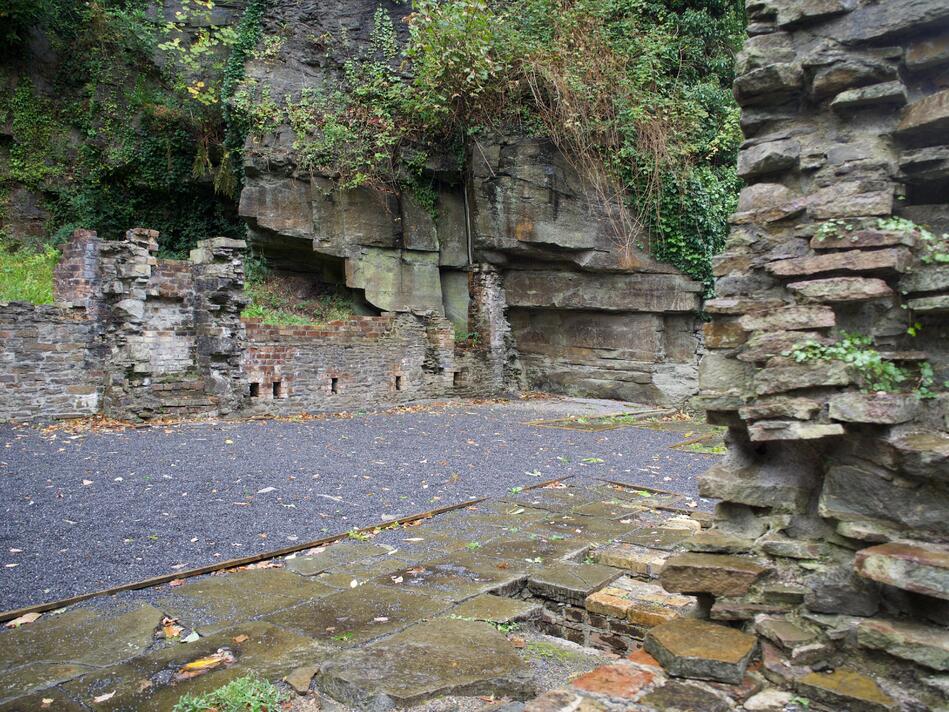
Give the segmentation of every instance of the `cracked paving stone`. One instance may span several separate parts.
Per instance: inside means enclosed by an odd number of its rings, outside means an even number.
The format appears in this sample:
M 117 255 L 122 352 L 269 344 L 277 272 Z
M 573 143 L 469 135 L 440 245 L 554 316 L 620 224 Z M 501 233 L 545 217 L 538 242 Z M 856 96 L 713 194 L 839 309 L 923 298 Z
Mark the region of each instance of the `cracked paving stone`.
M 447 599 L 392 586 L 385 586 L 370 583 L 336 593 L 266 617 L 269 621 L 288 628 L 296 629 L 325 643 L 345 647 L 356 645 L 396 631 L 425 619 L 434 617 L 447 609 L 451 602 Z
M 362 584 L 384 575 L 394 575 L 394 572 L 409 566 L 411 561 L 395 557 L 386 557 L 384 558 L 361 562 L 350 567 L 340 566 L 333 570 L 324 572 L 312 579 L 318 583 L 338 589 L 350 589 L 353 579 Z
M 333 589 L 281 569 L 257 569 L 233 572 L 220 576 L 207 576 L 184 584 L 159 600 L 159 604 L 172 616 L 190 623 L 201 623 L 207 625 L 215 623 L 250 619 L 333 593 Z
M 542 488 L 505 497 L 500 501 L 520 506 L 564 513 L 569 511 L 578 506 L 598 501 L 586 493 L 582 493 L 569 489 L 546 489 Z
M 318 689 L 342 703 L 362 709 L 381 710 L 417 704 L 435 697 L 447 695 L 491 695 L 525 700 L 536 693 L 530 669 L 516 653 L 511 643 L 491 626 L 485 623 L 444 619 L 417 625 L 386 639 L 363 648 L 347 650 L 324 664 L 317 678 Z
M 898 708 L 896 702 L 880 688 L 872 678 L 856 671 L 839 668 L 831 672 L 812 672 L 795 681 L 794 685 L 798 692 L 806 696 L 839 709 L 851 710 L 855 712 L 887 712 Z
M 93 667 L 71 663 L 59 662 L 55 663 L 35 662 L 0 672 L 0 702 L 16 699 L 39 690 L 44 690 L 59 683 L 65 682 L 86 673 L 98 669 Z
M 169 712 L 183 694 L 199 695 L 217 688 L 238 677 L 254 673 L 265 679 L 280 678 L 302 665 L 323 662 L 333 650 L 310 639 L 281 629 L 268 623 L 255 622 L 233 627 L 192 643 L 174 644 L 116 666 L 82 676 L 63 685 L 65 691 L 97 712 Z M 187 663 L 213 655 L 224 649 L 233 656 L 233 662 L 219 665 L 196 677 L 176 681 L 175 676 Z M 114 692 L 113 696 L 101 703 L 92 703 L 95 698 Z
M 418 591 L 456 601 L 460 601 L 478 594 L 492 592 L 502 595 L 513 593 L 520 587 L 526 577 L 527 563 L 501 561 L 469 552 L 461 552 L 445 558 L 405 568 L 377 578 L 373 583 Z
M 719 712 L 728 712 L 734 708 L 729 701 L 722 699 L 703 686 L 675 681 L 670 681 L 641 698 L 638 701 L 644 708 L 658 712 Z
M 582 606 L 588 596 L 614 581 L 621 576 L 622 572 L 610 567 L 591 564 L 580 564 L 569 562 L 555 562 L 530 574 L 528 581 L 528 589 L 537 596 L 559 602 Z

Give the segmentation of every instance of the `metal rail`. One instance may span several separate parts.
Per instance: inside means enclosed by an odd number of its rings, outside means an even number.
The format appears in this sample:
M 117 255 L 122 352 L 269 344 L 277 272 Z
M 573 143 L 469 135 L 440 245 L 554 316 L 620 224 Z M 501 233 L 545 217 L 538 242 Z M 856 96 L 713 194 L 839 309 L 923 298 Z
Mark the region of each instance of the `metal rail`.
M 252 564 L 333 543 L 348 538 L 351 532 L 366 533 L 376 532 L 430 518 L 453 511 L 485 502 L 489 498 L 481 497 L 392 520 L 371 525 L 274 550 L 227 560 L 204 566 L 162 575 L 45 603 L 32 605 L 16 609 L 0 612 L 0 622 L 11 620 L 28 613 L 40 613 L 54 610 L 99 597 L 161 585 L 174 580 L 185 579 Z M 523 492 L 544 487 L 574 477 L 569 475 L 523 487 Z

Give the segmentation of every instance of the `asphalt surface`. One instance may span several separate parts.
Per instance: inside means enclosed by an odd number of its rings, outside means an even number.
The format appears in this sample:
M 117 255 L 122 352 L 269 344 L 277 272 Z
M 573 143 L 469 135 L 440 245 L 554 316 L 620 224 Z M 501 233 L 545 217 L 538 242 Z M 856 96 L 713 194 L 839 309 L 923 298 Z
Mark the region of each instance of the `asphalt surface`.
M 264 552 L 478 497 L 504 495 L 510 488 L 574 474 L 578 481 L 606 478 L 680 492 L 704 510 L 712 504 L 698 499 L 694 478 L 715 462 L 716 457 L 668 449 L 682 439 L 682 434 L 636 428 L 589 432 L 528 426 L 525 421 L 620 407 L 564 401 L 520 401 L 504 404 L 463 403 L 435 409 L 298 422 L 268 421 L 207 423 L 74 433 L 0 424 L 0 611 L 44 602 L 241 556 Z

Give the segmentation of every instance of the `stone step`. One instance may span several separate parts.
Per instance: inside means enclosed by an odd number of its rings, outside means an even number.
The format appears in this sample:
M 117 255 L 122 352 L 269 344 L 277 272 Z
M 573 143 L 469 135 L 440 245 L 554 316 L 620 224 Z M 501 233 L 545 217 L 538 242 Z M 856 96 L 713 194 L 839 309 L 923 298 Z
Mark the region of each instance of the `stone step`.
M 622 542 L 594 551 L 591 556 L 597 563 L 627 571 L 646 578 L 657 578 L 670 554 L 662 551 L 632 544 Z
M 580 564 L 569 562 L 556 562 L 548 565 L 529 575 L 527 586 L 530 592 L 537 596 L 562 603 L 582 605 L 589 595 L 605 587 L 622 574 L 613 567 L 593 564 Z
M 673 556 L 667 560 L 660 574 L 660 582 L 668 592 L 696 594 L 707 593 L 716 596 L 743 596 L 759 578 L 770 569 L 749 559 L 736 556 L 696 553 L 687 553 Z
M 635 625 L 649 628 L 686 615 L 695 603 L 692 598 L 668 593 L 658 585 L 635 580 L 629 577 L 621 577 L 608 586 L 588 596 L 583 604 L 588 612 L 624 619 Z
M 884 651 L 890 655 L 912 661 L 940 671 L 949 670 L 949 629 L 912 622 L 870 618 L 861 621 L 857 628 L 857 641 L 860 646 Z
M 682 618 L 654 627 L 646 634 L 644 649 L 655 658 L 670 675 L 735 684 L 741 683 L 748 665 L 757 650 L 757 638 L 728 627 L 696 619 Z
M 855 571 L 863 577 L 905 590 L 942 599 L 949 600 L 949 546 L 930 543 L 902 541 L 888 543 L 866 548 L 857 552 L 854 562 Z
M 827 658 L 832 651 L 815 633 L 796 624 L 781 616 L 758 616 L 755 621 L 755 629 L 758 634 L 778 645 L 789 657 L 790 661 L 793 665 L 812 665 Z

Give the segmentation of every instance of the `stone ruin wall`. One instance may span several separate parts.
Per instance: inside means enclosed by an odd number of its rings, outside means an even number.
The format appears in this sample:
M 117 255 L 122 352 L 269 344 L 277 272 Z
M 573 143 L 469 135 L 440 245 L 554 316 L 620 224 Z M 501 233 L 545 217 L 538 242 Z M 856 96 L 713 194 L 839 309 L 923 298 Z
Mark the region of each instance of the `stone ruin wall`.
M 104 241 L 91 231 L 77 231 L 65 248 L 55 272 L 56 304 L 39 306 L 22 303 L 0 304 L 0 334 L 5 346 L 0 362 L 0 421 L 42 420 L 99 415 L 131 420 L 198 415 L 284 415 L 351 409 L 459 395 L 485 396 L 498 394 L 516 383 L 517 366 L 513 359 L 499 278 L 492 270 L 472 271 L 469 309 L 477 338 L 467 346 L 457 346 L 451 322 L 435 313 L 390 313 L 319 325 L 279 327 L 239 318 L 246 301 L 243 289 L 243 242 L 220 237 L 200 242 L 188 261 L 156 259 L 157 234 L 150 230 L 129 230 L 124 241 Z
M 712 618 L 755 629 L 762 637 L 764 673 L 777 682 L 797 685 L 811 669 L 848 669 L 848 699 L 825 689 L 826 699 L 846 702 L 846 709 L 945 709 L 949 661 L 949 400 L 942 385 L 949 377 L 949 266 L 936 260 L 923 232 L 878 220 L 902 215 L 938 234 L 949 231 L 949 5 L 943 0 L 890 2 L 750 0 L 749 37 L 739 57 L 735 93 L 741 105 L 745 137 L 738 164 L 746 182 L 725 252 L 717 258 L 717 298 L 705 304 L 713 318 L 706 328 L 707 353 L 701 365 L 699 401 L 713 422 L 728 426 L 728 455 L 699 480 L 702 496 L 719 499 L 713 531 L 690 553 L 670 559 L 661 576 L 667 590 L 701 595 Z M 853 371 L 837 360 L 794 361 L 788 351 L 806 338 L 827 344 L 847 332 L 871 336 L 883 357 L 911 370 L 925 358 L 934 367 L 937 396 L 923 400 L 913 393 L 871 393 L 860 389 Z M 836 231 L 816 232 L 830 220 L 843 220 Z M 916 322 L 918 335 L 906 332 Z

